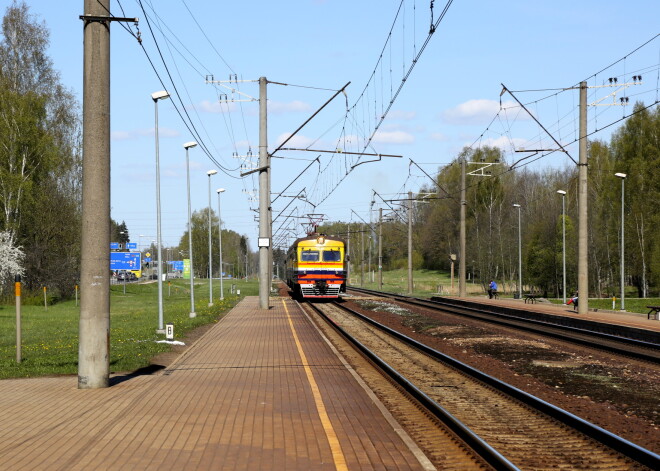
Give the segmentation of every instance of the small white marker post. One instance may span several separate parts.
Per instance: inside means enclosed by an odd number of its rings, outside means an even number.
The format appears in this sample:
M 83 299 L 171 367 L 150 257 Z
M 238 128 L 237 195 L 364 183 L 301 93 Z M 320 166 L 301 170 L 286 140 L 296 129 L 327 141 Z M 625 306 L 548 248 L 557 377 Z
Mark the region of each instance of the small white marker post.
M 173 340 L 174 338 L 174 327 L 173 323 L 167 323 L 166 326 L 166 332 L 165 330 L 167 340 Z

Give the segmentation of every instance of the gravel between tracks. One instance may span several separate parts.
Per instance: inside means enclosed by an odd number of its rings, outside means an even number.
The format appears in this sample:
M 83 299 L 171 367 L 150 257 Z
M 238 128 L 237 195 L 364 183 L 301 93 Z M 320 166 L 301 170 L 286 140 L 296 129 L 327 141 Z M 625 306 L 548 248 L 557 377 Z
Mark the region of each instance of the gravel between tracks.
M 538 335 L 528 334 L 411 306 L 403 306 L 395 301 L 369 300 L 347 300 L 346 305 L 370 317 L 438 350 L 581 417 L 654 452 L 658 453 L 660 433 L 657 402 L 660 395 L 660 372 L 657 367 L 634 360 L 630 360 L 548 339 L 541 339 Z

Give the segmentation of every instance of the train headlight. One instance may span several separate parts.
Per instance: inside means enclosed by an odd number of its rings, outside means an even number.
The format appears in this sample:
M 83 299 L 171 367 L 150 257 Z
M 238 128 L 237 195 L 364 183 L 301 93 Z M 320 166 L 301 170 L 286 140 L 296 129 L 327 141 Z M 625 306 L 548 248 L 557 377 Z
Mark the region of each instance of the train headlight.
M 320 236 L 317 238 L 317 242 L 319 245 L 323 245 L 325 242 L 325 238 L 324 236 Z

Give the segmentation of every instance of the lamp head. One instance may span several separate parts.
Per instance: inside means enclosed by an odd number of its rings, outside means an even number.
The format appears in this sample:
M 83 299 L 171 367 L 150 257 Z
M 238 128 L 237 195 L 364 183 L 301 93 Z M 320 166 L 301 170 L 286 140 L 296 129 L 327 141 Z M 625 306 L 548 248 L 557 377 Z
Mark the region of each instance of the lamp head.
M 515 204 L 514 202 L 513 207 L 521 208 L 520 207 L 522 206 L 519 204 Z
M 627 174 L 623 173 L 615 173 L 615 176 L 619 178 L 625 179 L 627 176 Z
M 217 170 L 209 170 L 208 172 L 207 170 L 207 174 L 210 178 L 211 175 L 213 175 L 217 174 Z
M 567 194 L 566 191 L 562 190 L 557 190 L 557 193 L 562 195 L 563 196 Z
M 183 147 L 186 149 L 192 148 L 196 146 L 197 146 L 197 142 L 193 141 L 191 141 L 183 144 Z
M 155 92 L 151 94 L 152 99 L 156 102 L 159 100 L 169 98 L 170 96 L 168 92 L 164 90 L 156 92 Z
M 224 188 L 220 188 L 215 191 L 219 194 L 226 191 Z

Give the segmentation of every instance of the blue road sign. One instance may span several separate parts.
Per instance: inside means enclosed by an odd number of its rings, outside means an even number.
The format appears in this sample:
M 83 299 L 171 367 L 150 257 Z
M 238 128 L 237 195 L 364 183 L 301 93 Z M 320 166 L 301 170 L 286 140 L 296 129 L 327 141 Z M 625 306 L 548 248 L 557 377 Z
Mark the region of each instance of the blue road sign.
M 126 246 L 127 249 L 137 249 L 137 243 L 127 243 Z
M 171 266 L 173 270 L 179 271 L 183 271 L 183 261 L 168 261 L 168 262 Z
M 111 242 L 110 245 L 110 249 L 113 250 L 118 250 L 120 248 L 119 243 L 115 242 Z
M 138 252 L 110 252 L 110 270 L 141 270 L 141 254 Z

